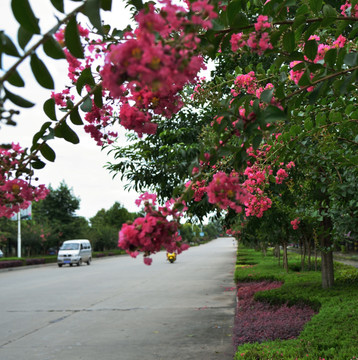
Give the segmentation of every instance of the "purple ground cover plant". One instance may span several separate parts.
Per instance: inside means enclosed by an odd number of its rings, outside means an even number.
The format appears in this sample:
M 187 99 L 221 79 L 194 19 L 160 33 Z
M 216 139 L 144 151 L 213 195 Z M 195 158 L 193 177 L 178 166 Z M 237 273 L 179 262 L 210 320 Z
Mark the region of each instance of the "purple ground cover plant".
M 302 330 L 305 323 L 308 322 L 315 313 L 309 306 L 302 306 L 272 305 L 260 302 L 254 300 L 254 294 L 258 291 L 270 290 L 282 286 L 282 282 L 273 282 L 263 281 L 261 282 L 256 282 L 238 283 L 237 290 L 237 307 L 235 319 L 233 340 L 236 347 L 245 343 L 261 342 L 269 340 L 282 339 L 292 339 L 297 337 Z

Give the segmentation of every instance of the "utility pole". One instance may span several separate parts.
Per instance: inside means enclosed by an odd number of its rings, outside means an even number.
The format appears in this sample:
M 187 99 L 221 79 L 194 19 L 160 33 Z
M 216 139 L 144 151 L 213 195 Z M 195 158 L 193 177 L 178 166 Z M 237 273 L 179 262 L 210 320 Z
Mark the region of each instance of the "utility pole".
M 18 225 L 18 229 L 17 246 L 17 250 L 18 258 L 21 258 L 21 215 L 20 210 L 17 215 Z

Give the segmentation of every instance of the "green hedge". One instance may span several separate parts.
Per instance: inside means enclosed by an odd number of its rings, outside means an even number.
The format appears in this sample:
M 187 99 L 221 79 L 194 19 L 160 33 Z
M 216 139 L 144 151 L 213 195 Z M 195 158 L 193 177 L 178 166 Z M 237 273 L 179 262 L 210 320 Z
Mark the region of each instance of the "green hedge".
M 335 285 L 332 289 L 324 290 L 321 286 L 321 275 L 319 271 L 297 271 L 297 266 L 300 262 L 299 255 L 289 254 L 290 269 L 288 273 L 278 266 L 278 259 L 269 253 L 265 258 L 260 252 L 240 247 L 238 251 L 238 261 L 240 265 L 240 258 L 245 258 L 246 261 L 257 262 L 257 265 L 249 266 L 242 266 L 238 265 L 235 274 L 235 281 L 248 281 L 270 279 L 284 282 L 283 286 L 277 289 L 255 293 L 255 299 L 273 304 L 306 304 L 314 308 L 318 312 L 306 326 L 297 339 L 283 341 L 279 340 L 261 343 L 245 344 L 238 347 L 235 359 L 251 360 L 256 359 L 271 359 L 298 360 L 303 359 L 348 360 L 358 358 L 358 269 L 335 262 Z

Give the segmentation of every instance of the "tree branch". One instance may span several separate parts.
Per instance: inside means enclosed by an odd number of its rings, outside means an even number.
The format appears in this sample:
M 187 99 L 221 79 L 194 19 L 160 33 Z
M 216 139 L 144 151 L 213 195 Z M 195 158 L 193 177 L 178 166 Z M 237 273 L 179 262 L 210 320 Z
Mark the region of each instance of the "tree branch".
M 6 72 L 1 78 L 0 76 L 0 85 L 4 83 L 13 73 L 17 68 L 27 57 L 31 56 L 34 51 L 41 45 L 46 42 L 51 35 L 58 30 L 58 29 L 61 25 L 65 23 L 75 14 L 79 12 L 84 8 L 84 4 L 81 5 L 68 14 L 65 18 L 60 21 L 50 30 L 45 34 L 43 35 L 41 39 L 22 55 L 14 65 L 8 70 Z

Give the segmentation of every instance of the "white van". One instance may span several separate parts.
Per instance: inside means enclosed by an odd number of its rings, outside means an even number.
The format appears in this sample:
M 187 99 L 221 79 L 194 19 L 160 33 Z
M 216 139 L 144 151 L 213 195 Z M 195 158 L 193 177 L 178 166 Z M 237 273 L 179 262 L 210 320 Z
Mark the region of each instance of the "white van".
M 65 264 L 69 264 L 71 266 L 76 263 L 78 267 L 84 262 L 90 265 L 92 258 L 92 251 L 90 242 L 86 239 L 79 239 L 77 240 L 70 240 L 64 241 L 58 253 L 57 262 L 59 267 Z

